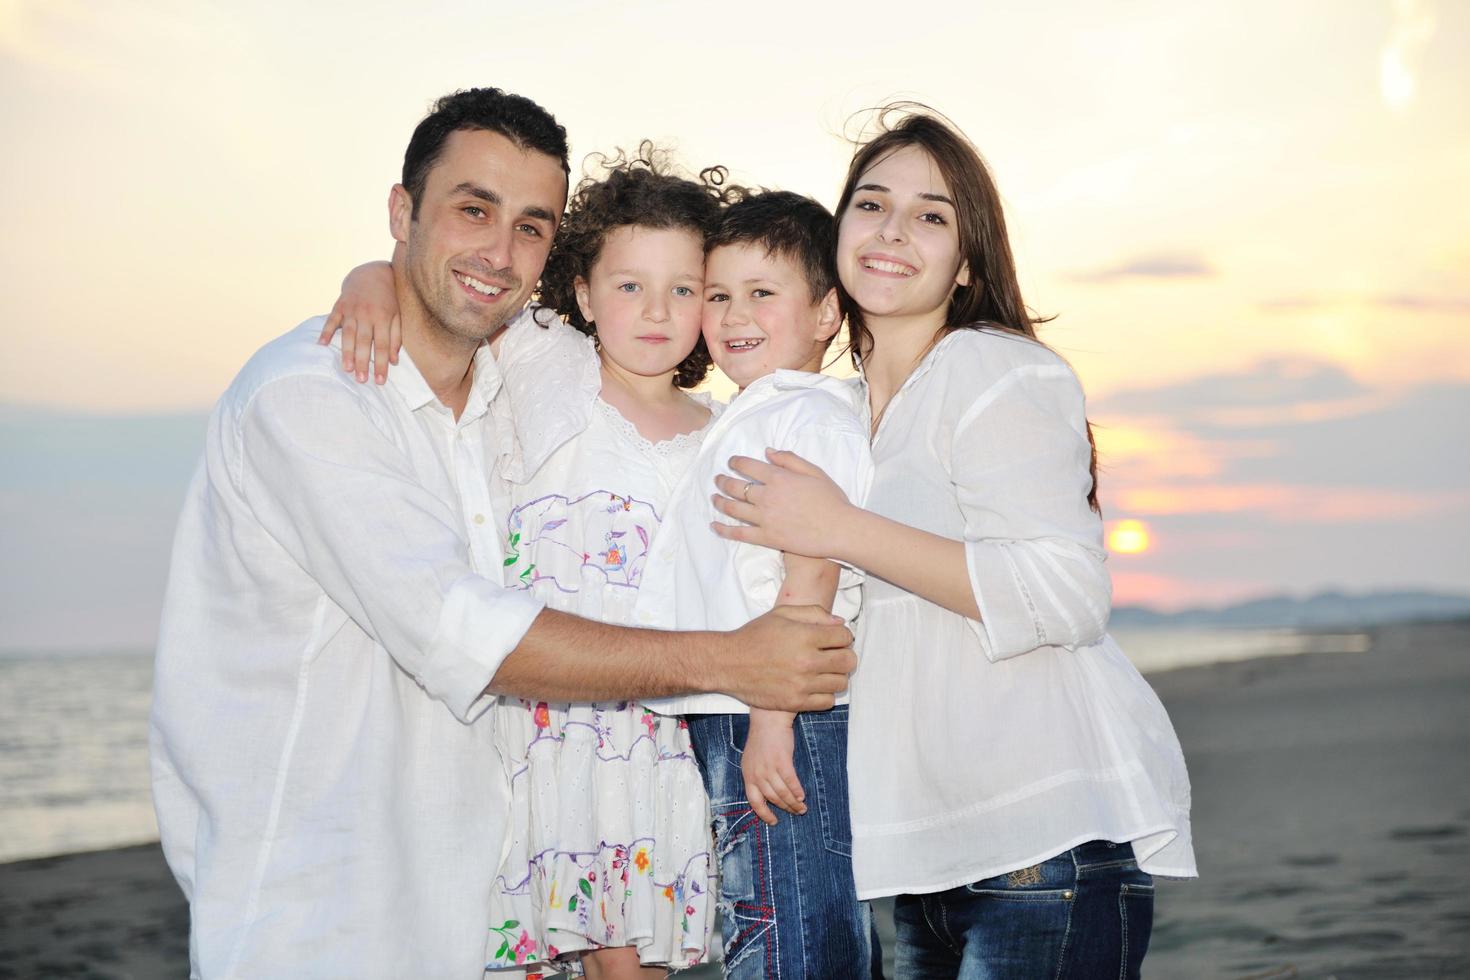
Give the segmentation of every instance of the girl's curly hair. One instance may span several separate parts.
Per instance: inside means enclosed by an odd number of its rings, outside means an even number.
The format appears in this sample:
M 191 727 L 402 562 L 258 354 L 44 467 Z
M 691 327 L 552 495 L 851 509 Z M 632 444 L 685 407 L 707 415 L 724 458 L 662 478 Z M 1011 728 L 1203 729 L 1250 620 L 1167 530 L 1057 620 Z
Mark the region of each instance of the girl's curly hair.
M 575 283 L 578 278 L 587 279 L 611 231 L 626 226 L 656 229 L 686 229 L 703 240 L 716 228 L 723 205 L 741 192 L 738 188 L 726 187 L 727 169 L 716 166 L 701 171 L 697 181 L 675 175 L 665 153 L 645 139 L 631 158 L 620 149 L 614 156 L 596 155 L 594 164 L 605 175 L 585 177 L 576 188 L 545 265 L 538 293 L 539 303 L 553 310 L 579 330 L 595 338 L 595 325 L 585 320 L 576 302 Z M 686 359 L 675 370 L 674 385 L 690 389 L 703 381 L 713 363 L 702 336 Z

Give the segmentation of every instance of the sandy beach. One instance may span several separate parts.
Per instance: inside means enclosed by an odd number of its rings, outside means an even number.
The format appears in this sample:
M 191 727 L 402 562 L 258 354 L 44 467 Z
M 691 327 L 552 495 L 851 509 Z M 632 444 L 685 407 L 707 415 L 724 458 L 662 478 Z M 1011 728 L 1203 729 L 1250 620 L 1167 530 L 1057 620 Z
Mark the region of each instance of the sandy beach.
M 1185 669 L 1150 676 L 1178 727 L 1194 785 L 1195 834 L 1202 879 L 1191 883 L 1160 883 L 1157 922 L 1144 976 L 1156 978 L 1239 977 L 1432 978 L 1470 976 L 1470 898 L 1461 882 L 1470 854 L 1470 623 L 1389 627 L 1373 631 L 1368 652 L 1320 652 Z M 187 976 L 187 911 L 155 844 L 0 865 L 0 977 L 154 978 Z M 685 977 L 718 976 L 717 968 L 704 968 Z

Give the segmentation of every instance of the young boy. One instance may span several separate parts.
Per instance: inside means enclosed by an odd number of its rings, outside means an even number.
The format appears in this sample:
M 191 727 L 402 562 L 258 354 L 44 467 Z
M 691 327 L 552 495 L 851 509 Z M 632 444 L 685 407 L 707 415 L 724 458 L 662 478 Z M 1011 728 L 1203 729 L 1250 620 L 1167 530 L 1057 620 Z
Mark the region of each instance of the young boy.
M 780 604 L 820 604 L 851 622 L 859 608 L 859 574 L 834 563 L 721 539 L 711 530 L 713 481 L 735 454 L 761 458 L 768 447 L 790 450 L 821 467 L 855 501 L 865 498 L 872 467 L 867 430 L 858 417 L 854 384 L 819 374 L 824 355 L 841 322 L 836 286 L 834 218 L 821 204 L 796 194 L 767 191 L 730 206 L 707 243 L 702 332 L 716 364 L 741 390 L 708 433 L 699 454 L 670 499 L 641 581 L 636 614 L 639 624 L 668 629 L 726 629 L 736 627 Z M 738 978 L 860 977 L 868 975 L 871 952 L 868 920 L 853 883 L 846 763 L 848 705 L 798 715 L 754 709 L 720 694 L 644 702 L 652 711 L 685 715 L 712 806 L 719 857 L 726 976 Z

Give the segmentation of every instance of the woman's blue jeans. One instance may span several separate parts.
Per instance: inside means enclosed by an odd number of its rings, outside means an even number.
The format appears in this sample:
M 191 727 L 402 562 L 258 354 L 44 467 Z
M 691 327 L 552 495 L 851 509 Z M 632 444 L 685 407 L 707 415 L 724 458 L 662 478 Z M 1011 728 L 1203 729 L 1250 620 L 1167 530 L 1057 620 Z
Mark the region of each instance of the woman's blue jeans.
M 871 926 L 867 904 L 857 901 L 852 871 L 846 764 L 848 709 L 844 704 L 825 712 L 801 713 L 795 720 L 795 769 L 805 791 L 807 812 L 799 817 L 777 810 L 778 825 L 769 828 L 756 817 L 746 798 L 740 762 L 750 723 L 746 715 L 688 715 L 691 738 L 711 802 L 720 867 L 720 890 L 725 976 L 739 980 L 837 978 L 861 980 L 870 974 Z
M 1038 865 L 938 893 L 900 896 L 896 899 L 896 980 L 1033 980 L 1127 980 L 1138 977 L 1151 934 L 1154 896 L 1153 877 L 1138 869 L 1131 845 L 1093 840 Z

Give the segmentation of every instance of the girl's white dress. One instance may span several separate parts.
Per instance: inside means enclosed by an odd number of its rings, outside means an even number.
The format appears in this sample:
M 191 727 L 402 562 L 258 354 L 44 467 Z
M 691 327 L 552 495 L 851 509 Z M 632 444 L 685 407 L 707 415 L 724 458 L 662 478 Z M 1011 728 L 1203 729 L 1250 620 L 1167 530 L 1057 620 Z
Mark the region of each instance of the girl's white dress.
M 598 946 L 636 946 L 643 964 L 688 967 L 705 958 L 712 924 L 710 825 L 707 800 L 683 720 L 651 713 L 636 702 L 560 704 L 505 698 L 490 710 L 497 743 L 511 782 L 511 835 L 492 894 L 488 968 L 523 966 Z M 597 358 L 587 339 L 558 323 L 548 329 L 516 323 L 500 351 L 519 441 L 507 468 L 515 483 L 506 533 L 506 583 L 530 589 L 551 608 L 609 623 L 631 625 L 639 581 L 669 494 L 696 454 L 705 430 L 653 444 L 601 398 Z M 526 414 L 551 405 L 538 421 Z

